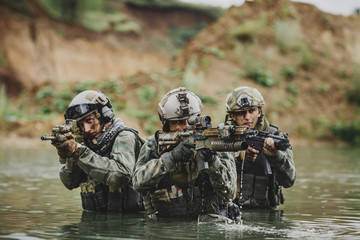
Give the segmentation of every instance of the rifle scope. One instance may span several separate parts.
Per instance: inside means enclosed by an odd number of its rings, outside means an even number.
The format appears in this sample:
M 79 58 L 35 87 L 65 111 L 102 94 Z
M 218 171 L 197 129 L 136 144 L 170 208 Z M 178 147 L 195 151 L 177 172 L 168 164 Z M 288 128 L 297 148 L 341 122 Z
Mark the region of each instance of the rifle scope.
M 194 116 L 190 116 L 190 117 L 187 121 L 189 125 L 198 126 L 200 126 L 206 128 L 211 128 L 211 117 L 206 115 L 192 115 Z

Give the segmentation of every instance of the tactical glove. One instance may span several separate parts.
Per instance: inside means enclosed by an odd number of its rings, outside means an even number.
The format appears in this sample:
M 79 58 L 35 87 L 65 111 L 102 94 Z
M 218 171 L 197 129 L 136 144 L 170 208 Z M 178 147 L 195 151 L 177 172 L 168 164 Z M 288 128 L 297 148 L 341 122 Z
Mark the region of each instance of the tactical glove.
M 194 144 L 183 142 L 182 142 L 179 144 L 170 152 L 172 157 L 173 161 L 178 162 L 186 162 L 190 161 L 193 156 L 193 149 L 195 148 Z
M 276 157 L 278 155 L 278 151 L 275 146 L 274 141 L 272 138 L 266 138 L 264 142 L 264 145 L 263 150 L 265 154 L 272 157 Z
M 202 161 L 208 162 L 209 164 L 215 161 L 215 157 L 216 153 L 215 151 L 211 151 L 211 150 L 207 148 L 204 148 L 197 151 L 196 159 L 199 161 L 199 160 Z
M 66 141 L 58 145 L 54 145 L 57 149 L 58 155 L 62 158 L 69 158 L 71 157 L 75 159 L 78 157 L 79 149 L 78 150 L 78 145 L 73 138 L 69 140 L 66 140 Z

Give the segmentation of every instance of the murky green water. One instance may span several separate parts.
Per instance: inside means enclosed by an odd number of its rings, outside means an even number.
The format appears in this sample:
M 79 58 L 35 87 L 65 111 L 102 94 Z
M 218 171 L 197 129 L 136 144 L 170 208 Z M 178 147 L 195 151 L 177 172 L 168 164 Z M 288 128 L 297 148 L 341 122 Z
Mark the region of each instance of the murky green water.
M 71 191 L 65 189 L 58 177 L 59 166 L 55 149 L 0 149 L 0 239 L 154 239 L 287 239 L 360 239 L 360 163 L 359 159 L 360 149 L 340 148 L 327 148 L 294 148 L 298 179 L 295 186 L 284 190 L 286 201 L 279 212 L 243 212 L 243 224 L 230 224 L 173 220 L 150 220 L 142 214 L 107 214 L 83 213 L 78 189 Z

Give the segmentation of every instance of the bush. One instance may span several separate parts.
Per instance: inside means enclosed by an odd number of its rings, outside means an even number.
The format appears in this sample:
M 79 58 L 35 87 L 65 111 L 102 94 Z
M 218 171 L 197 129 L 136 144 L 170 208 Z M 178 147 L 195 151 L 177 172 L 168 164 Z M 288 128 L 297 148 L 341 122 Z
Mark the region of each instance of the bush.
M 180 27 L 171 29 L 170 34 L 172 38 L 172 40 L 175 46 L 180 48 L 184 46 L 187 42 L 195 37 L 200 31 L 201 30 L 207 26 L 207 24 L 202 22 L 192 27 Z
M 211 54 L 217 57 L 222 59 L 225 58 L 225 53 L 216 46 L 208 47 L 206 46 L 202 48 L 202 51 L 205 53 Z
M 358 67 L 355 67 L 354 73 L 353 73 L 351 82 L 352 84 L 350 85 L 352 85 L 347 92 L 347 97 L 349 102 L 357 105 L 360 106 L 360 73 L 358 69 Z
M 251 67 L 245 69 L 245 76 L 253 80 L 257 83 L 264 86 L 269 87 L 273 86 L 275 83 L 273 77 L 268 74 L 263 67 Z
M 267 18 L 266 14 L 262 14 L 259 18 L 254 20 L 248 21 L 236 27 L 230 32 L 230 36 L 232 40 L 243 42 L 253 42 L 255 36 L 263 31 L 267 25 Z
M 291 94 L 294 96 L 297 96 L 299 92 L 297 85 L 294 83 L 288 83 L 286 86 L 286 90 Z
M 286 66 L 282 68 L 281 71 L 281 75 L 286 78 L 289 79 L 290 79 L 294 78 L 296 74 L 296 70 L 295 67 L 290 66 L 290 67 L 288 66 Z
M 56 94 L 56 90 L 50 86 L 46 86 L 41 88 L 40 88 L 36 94 L 35 97 L 35 101 L 38 102 L 42 101 L 43 99 L 50 98 L 54 97 Z
M 209 96 L 202 96 L 200 95 L 199 97 L 204 105 L 218 105 L 218 101 L 216 99 Z
M 189 61 L 185 69 L 183 76 L 182 85 L 186 88 L 194 92 L 197 92 L 201 87 L 204 81 L 204 72 L 201 71 L 197 72 L 196 73 L 196 69 L 198 65 L 197 59 L 194 57 L 192 57 Z
M 90 89 L 96 90 L 98 90 L 93 88 L 96 88 L 97 83 L 89 81 L 84 81 L 86 82 L 81 82 L 76 85 L 75 88 L 74 88 L 77 93 L 80 93 L 86 90 L 92 90 Z
M 150 101 L 154 99 L 155 99 L 156 95 L 156 88 L 152 86 L 148 85 L 137 89 L 136 92 L 136 93 L 138 96 L 140 103 L 142 107 L 146 108 L 150 106 Z
M 330 128 L 332 132 L 335 136 L 336 137 L 346 142 L 348 142 L 354 144 L 360 144 L 360 119 L 357 119 L 346 123 L 340 122 L 333 124 Z
M 274 29 L 276 37 L 276 39 L 279 49 L 280 53 L 285 54 L 290 50 L 294 48 L 301 43 L 300 42 L 302 35 L 300 24 L 296 21 L 277 21 L 274 25 Z

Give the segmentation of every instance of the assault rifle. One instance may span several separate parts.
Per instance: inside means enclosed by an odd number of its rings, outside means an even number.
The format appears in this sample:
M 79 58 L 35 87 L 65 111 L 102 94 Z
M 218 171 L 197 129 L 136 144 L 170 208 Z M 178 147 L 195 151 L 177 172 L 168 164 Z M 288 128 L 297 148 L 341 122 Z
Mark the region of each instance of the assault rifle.
M 272 138 L 274 141 L 275 149 L 283 151 L 289 148 L 291 149 L 291 146 L 288 137 L 287 133 L 283 134 L 282 136 L 278 135 L 270 134 L 272 133 L 262 131 L 252 130 L 253 131 L 253 135 L 245 137 L 245 141 L 249 144 L 249 146 L 259 151 L 260 152 L 264 146 L 264 142 L 266 138 Z M 264 171 L 265 175 L 267 175 L 272 174 L 271 167 L 267 159 L 262 158 L 266 160 L 263 163 Z
M 205 148 L 215 151 L 222 152 L 235 152 L 247 149 L 248 143 L 244 141 L 246 135 L 251 134 L 251 133 L 247 127 L 242 127 L 226 125 L 221 125 L 216 128 L 212 128 L 211 123 L 211 118 L 208 116 L 193 116 L 188 119 L 188 125 L 183 131 L 173 132 L 168 132 L 158 131 L 158 153 L 161 154 L 172 149 L 182 141 L 194 144 L 195 146 L 195 157 L 196 155 L 196 151 Z M 208 162 L 197 160 L 196 162 L 198 171 L 208 168 Z
M 193 116 L 188 119 L 189 126 L 184 129 L 184 131 L 172 132 L 168 132 L 158 131 L 158 153 L 161 154 L 172 149 L 182 141 L 195 144 L 195 151 L 205 148 L 219 152 L 235 152 L 245 150 L 250 146 L 259 151 L 263 148 L 265 139 L 269 137 L 273 138 L 277 150 L 286 150 L 287 148 L 291 148 L 289 141 L 286 134 L 283 136 L 274 135 L 270 133 L 256 130 L 243 126 L 235 126 L 221 123 L 218 127 L 213 128 L 211 124 L 211 118 L 208 116 Z M 264 165 L 265 175 L 272 174 L 271 168 L 269 163 L 265 158 Z M 208 168 L 208 163 L 206 162 L 197 161 L 197 165 L 198 171 Z
M 50 135 L 45 135 L 41 136 L 41 140 L 45 141 L 50 140 L 51 140 L 52 144 L 55 145 L 59 145 L 69 139 L 65 134 L 66 133 L 70 132 L 76 142 L 80 143 L 83 141 L 83 137 L 80 133 L 80 129 L 77 125 L 76 120 L 68 119 L 65 121 L 65 125 L 57 125 L 52 128 L 52 134 Z M 65 159 L 64 159 L 59 158 L 61 163 L 65 163 Z

